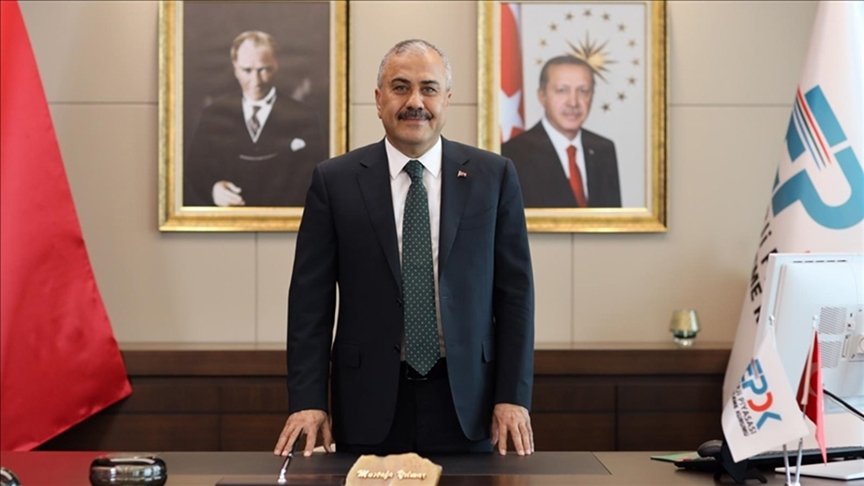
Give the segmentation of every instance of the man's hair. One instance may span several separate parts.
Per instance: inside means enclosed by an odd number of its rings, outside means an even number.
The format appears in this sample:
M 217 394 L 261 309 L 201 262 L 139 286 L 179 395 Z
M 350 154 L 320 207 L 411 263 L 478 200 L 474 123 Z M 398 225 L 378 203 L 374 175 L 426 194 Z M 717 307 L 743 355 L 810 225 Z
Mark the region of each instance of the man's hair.
M 232 43 L 230 54 L 232 62 L 236 62 L 237 58 L 237 53 L 241 45 L 248 40 L 252 42 L 255 46 L 265 45 L 268 46 L 275 57 L 277 48 L 277 44 L 274 38 L 269 34 L 262 31 L 253 30 L 243 32 L 236 37 Z
M 548 70 L 551 66 L 566 65 L 573 65 L 585 67 L 591 73 L 591 86 L 593 91 L 595 83 L 594 69 L 584 60 L 571 55 L 561 55 L 549 59 L 544 65 L 541 70 L 539 81 L 539 89 L 544 90 L 548 83 L 549 78 L 548 74 Z
M 427 41 L 420 39 L 410 39 L 399 42 L 388 51 L 383 58 L 379 66 L 377 77 L 377 86 L 381 89 L 383 82 L 383 76 L 385 67 L 392 57 L 406 53 L 424 54 L 431 50 L 438 54 L 441 58 L 443 62 L 445 71 L 446 87 L 448 91 L 452 89 L 452 68 L 448 58 L 442 51 L 432 44 Z

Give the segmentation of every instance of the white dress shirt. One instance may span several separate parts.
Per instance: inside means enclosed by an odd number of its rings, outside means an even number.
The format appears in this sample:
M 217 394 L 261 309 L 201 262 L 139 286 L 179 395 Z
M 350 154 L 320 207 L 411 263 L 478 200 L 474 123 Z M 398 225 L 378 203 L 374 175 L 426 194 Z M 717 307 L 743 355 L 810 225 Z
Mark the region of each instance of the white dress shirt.
M 417 160 L 424 166 L 423 177 L 423 182 L 426 189 L 428 201 L 432 252 L 435 286 L 436 315 L 438 330 L 440 355 L 444 357 L 443 330 L 441 320 L 439 292 L 438 285 L 438 262 L 441 196 L 442 143 L 441 138 L 425 153 L 417 158 L 411 158 L 403 154 L 391 144 L 385 136 L 385 144 L 388 160 L 393 208 L 396 229 L 400 263 L 402 258 L 402 235 L 405 203 L 411 182 L 410 176 L 403 170 L 409 160 Z
M 244 120 L 248 122 L 252 116 L 255 106 L 259 108 L 256 115 L 260 125 L 260 129 L 254 135 L 249 128 L 247 122 L 247 129 L 253 142 L 256 143 L 262 132 L 273 107 L 276 97 L 276 88 L 273 86 L 266 96 L 260 100 L 253 101 L 243 97 L 242 102 Z
M 587 184 L 586 166 L 584 152 L 581 141 L 581 128 L 575 138 L 571 140 L 567 138 L 555 129 L 544 115 L 542 122 L 544 128 L 549 137 L 556 152 L 565 174 L 569 181 L 570 176 L 569 161 L 566 150 L 569 145 L 576 146 L 576 166 L 580 172 L 583 189 L 586 200 L 589 200 L 589 194 Z

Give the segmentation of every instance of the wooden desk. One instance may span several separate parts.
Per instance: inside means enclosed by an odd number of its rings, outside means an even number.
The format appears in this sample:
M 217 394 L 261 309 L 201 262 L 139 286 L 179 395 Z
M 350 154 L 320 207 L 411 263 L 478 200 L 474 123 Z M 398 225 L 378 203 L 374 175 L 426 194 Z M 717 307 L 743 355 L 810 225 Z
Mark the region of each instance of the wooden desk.
M 583 343 L 566 347 L 538 345 L 535 355 L 535 381 L 532 417 L 538 451 L 645 450 L 692 450 L 706 440 L 720 437 L 721 389 L 731 344 L 697 342 L 693 349 L 678 349 L 671 343 Z M 181 345 L 164 343 L 121 347 L 133 388 L 132 396 L 74 427 L 42 446 L 42 450 L 270 451 L 285 421 L 287 408 L 286 361 L 283 346 L 219 345 Z
M 711 474 L 678 470 L 674 465 L 650 460 L 650 452 L 539 452 L 530 457 L 482 455 L 442 458 L 437 460 L 445 469 L 439 486 L 570 486 L 574 485 L 633 486 L 716 485 Z M 168 486 L 212 486 L 222 480 L 249 480 L 254 484 L 274 484 L 281 459 L 265 452 L 172 452 L 158 454 L 167 462 Z M 25 486 L 88 486 L 89 462 L 100 453 L 94 452 L 1 452 L 0 459 L 2 465 L 14 471 Z M 290 469 L 291 474 L 341 480 L 353 461 L 353 457 L 317 454 L 310 458 L 298 457 Z M 838 486 L 836 481 L 807 478 L 803 482 L 808 486 Z M 767 473 L 768 485 L 782 485 L 785 479 L 782 475 Z M 561 475 L 561 469 L 572 464 L 572 473 Z M 733 484 L 727 476 L 721 484 Z M 549 468 L 551 461 L 558 465 Z M 759 484 L 751 481 L 750 486 Z

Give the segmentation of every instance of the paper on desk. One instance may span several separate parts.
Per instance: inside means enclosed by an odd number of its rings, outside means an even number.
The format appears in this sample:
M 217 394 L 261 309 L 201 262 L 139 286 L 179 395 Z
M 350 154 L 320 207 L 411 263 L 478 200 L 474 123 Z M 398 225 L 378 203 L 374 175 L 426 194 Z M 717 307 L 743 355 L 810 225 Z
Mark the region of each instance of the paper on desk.
M 697 452 L 680 452 L 678 453 L 672 453 L 668 454 L 654 455 L 650 456 L 650 459 L 664 462 L 668 462 L 673 463 L 677 461 L 686 460 L 691 460 L 696 459 L 700 457 Z

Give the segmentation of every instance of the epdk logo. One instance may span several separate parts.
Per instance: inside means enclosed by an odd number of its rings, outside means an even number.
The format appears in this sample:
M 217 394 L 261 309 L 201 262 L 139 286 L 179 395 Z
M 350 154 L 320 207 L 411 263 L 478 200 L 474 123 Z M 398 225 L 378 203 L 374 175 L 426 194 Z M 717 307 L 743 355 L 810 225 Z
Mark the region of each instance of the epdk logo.
M 758 358 L 751 361 L 747 367 L 739 385 L 732 397 L 733 406 L 744 436 L 748 436 L 757 432 L 771 419 L 782 423 L 782 416 L 771 409 L 774 404 L 774 395 L 770 390 L 768 378 L 763 372 L 760 360 Z

